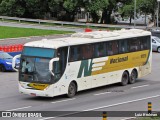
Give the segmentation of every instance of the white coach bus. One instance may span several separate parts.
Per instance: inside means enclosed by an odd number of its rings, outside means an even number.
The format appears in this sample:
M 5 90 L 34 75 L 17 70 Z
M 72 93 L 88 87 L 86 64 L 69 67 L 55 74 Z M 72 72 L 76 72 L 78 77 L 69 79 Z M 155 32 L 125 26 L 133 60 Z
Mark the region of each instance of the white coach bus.
M 19 91 L 22 93 L 37 96 L 42 96 L 51 97 L 59 95 L 66 94 L 70 97 L 72 97 L 79 91 L 107 85 L 117 83 L 121 83 L 121 85 L 133 84 L 136 79 L 151 73 L 151 61 L 152 57 L 151 38 L 151 33 L 147 31 L 135 29 L 128 30 L 122 30 L 109 32 L 105 31 L 98 31 L 79 33 L 72 34 L 71 37 L 52 39 L 45 39 L 28 43 L 25 44 L 22 52 L 20 60 L 19 77 Z M 20 56 L 16 56 L 13 61 L 13 67 L 16 60 Z

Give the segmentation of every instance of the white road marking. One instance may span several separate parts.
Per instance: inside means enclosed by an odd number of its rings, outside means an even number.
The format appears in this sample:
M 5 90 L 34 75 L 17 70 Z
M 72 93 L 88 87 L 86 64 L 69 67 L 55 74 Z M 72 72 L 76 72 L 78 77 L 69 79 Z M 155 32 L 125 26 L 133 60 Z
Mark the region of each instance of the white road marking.
M 120 120 L 126 120 L 135 119 L 137 117 L 131 117 L 122 119 Z
M 145 85 L 133 87 L 131 89 L 139 88 L 149 86 L 148 84 L 146 85 Z
M 160 97 L 160 95 L 156 95 L 154 96 L 153 96 L 142 98 L 129 101 L 118 103 L 105 106 L 103 106 L 95 108 L 84 110 L 82 111 L 90 111 L 104 108 L 112 107 L 124 104 L 135 102 L 144 100 L 153 98 Z
M 83 112 L 83 111 L 79 112 L 74 112 L 66 114 L 59 115 L 54 117 L 48 117 L 40 119 L 38 120 L 43 120 L 54 119 L 54 118 L 66 116 L 75 114 Z
M 96 96 L 105 94 L 112 93 L 110 92 L 106 92 L 102 93 L 94 94 Z
M 25 109 L 32 107 L 33 106 L 27 106 L 27 107 L 15 108 L 16 109 L 4 110 L 7 111 L 14 111 L 18 110 Z
M 129 103 L 140 101 L 153 98 L 160 97 L 160 95 L 154 95 L 156 96 L 152 96 L 143 98 L 137 99 L 130 101 L 128 101 L 120 103 L 113 104 L 111 105 L 103 106 L 95 108 L 85 110 L 77 112 L 70 113 L 57 116 L 53 117 L 48 117 L 40 119 L 38 120 L 44 120 L 53 119 L 58 117 L 62 117 L 75 114 L 87 111 L 90 111 L 100 109 L 111 107 L 120 105 L 124 104 Z M 125 119 L 124 118 L 124 120 L 125 120 Z
M 77 99 L 75 98 L 71 98 L 73 99 L 68 99 L 59 101 L 51 102 L 52 103 L 57 103 L 69 101 Z
M 48 119 L 53 119 L 57 117 L 46 117 L 46 118 L 43 118 L 38 120 L 48 120 Z M 58 117 L 58 116 L 57 116 Z

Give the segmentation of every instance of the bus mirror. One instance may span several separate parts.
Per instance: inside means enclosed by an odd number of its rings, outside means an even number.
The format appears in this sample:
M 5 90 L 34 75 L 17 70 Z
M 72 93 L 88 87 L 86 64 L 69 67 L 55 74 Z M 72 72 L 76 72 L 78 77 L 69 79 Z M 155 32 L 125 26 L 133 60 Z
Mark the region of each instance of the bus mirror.
M 12 60 L 12 69 L 15 69 L 13 70 L 17 71 L 19 70 L 15 68 L 16 60 L 17 59 L 21 57 L 21 54 L 17 54 L 19 55 L 14 56 Z
M 53 64 L 55 61 L 59 61 L 59 60 L 58 56 L 57 58 L 54 58 L 50 60 L 49 65 L 49 69 L 50 73 L 54 76 L 53 69 Z

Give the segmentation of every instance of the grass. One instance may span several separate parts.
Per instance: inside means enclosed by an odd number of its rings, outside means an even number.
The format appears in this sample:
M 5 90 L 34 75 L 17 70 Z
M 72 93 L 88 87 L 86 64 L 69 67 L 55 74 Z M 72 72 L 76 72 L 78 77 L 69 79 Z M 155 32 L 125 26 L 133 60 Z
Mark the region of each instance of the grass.
M 22 37 L 37 36 L 50 35 L 59 34 L 63 34 L 72 33 L 74 32 L 64 31 L 48 30 L 35 29 L 31 28 L 24 28 L 10 27 L 0 26 L 0 39 L 9 38 L 15 38 Z

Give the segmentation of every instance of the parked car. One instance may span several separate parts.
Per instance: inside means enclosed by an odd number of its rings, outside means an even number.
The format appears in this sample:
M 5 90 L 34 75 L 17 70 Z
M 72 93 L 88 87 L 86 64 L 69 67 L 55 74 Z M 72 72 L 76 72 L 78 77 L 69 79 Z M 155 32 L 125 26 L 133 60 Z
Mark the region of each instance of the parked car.
M 156 51 L 160 53 L 160 38 L 155 36 L 153 36 L 151 37 L 152 41 L 152 51 Z
M 7 53 L 2 51 L 0 51 L 0 71 L 4 72 L 5 71 L 13 71 L 12 65 L 12 61 L 13 57 Z M 18 70 L 19 66 L 20 61 L 18 60 L 16 60 L 16 66 L 15 66 Z
M 151 30 L 152 36 L 160 37 L 160 29 L 153 29 Z

